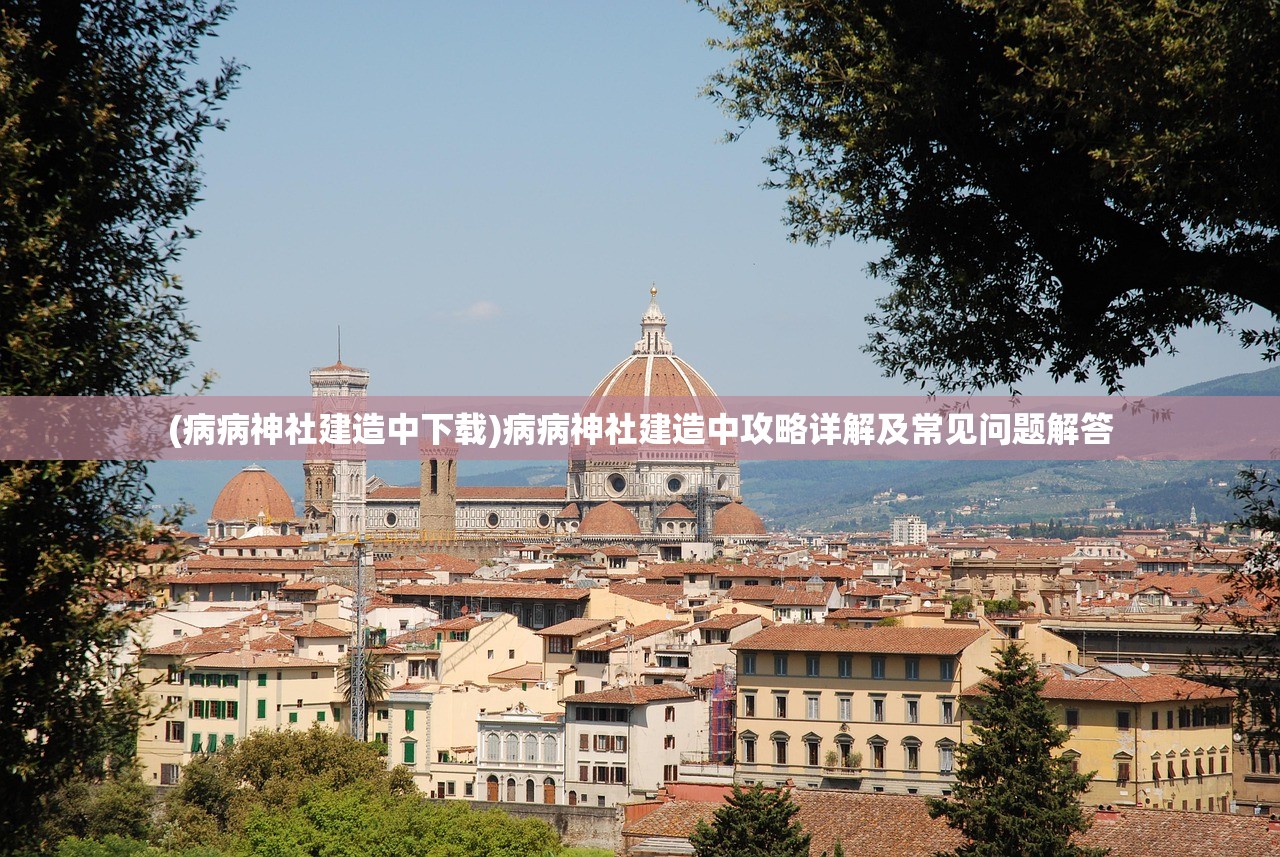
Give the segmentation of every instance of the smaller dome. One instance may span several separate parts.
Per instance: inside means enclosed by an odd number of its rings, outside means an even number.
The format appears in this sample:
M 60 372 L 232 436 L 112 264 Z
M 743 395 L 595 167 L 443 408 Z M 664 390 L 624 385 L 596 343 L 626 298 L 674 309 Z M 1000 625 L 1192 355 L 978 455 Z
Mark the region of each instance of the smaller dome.
M 696 515 L 687 507 L 681 503 L 677 502 L 666 507 L 657 517 L 659 520 L 668 519 L 696 519 Z
M 583 536 L 598 535 L 641 535 L 638 522 L 634 515 L 624 507 L 615 502 L 609 501 L 589 510 L 583 518 L 578 533 Z
M 761 518 L 738 500 L 723 507 L 715 513 L 713 531 L 715 536 L 739 536 L 743 535 L 762 536 L 767 533 Z
M 293 504 L 284 488 L 277 479 L 263 468 L 255 464 L 246 467 L 226 483 L 214 504 L 211 519 L 222 521 L 245 521 L 256 520 L 261 513 L 276 521 L 289 521 L 297 518 Z

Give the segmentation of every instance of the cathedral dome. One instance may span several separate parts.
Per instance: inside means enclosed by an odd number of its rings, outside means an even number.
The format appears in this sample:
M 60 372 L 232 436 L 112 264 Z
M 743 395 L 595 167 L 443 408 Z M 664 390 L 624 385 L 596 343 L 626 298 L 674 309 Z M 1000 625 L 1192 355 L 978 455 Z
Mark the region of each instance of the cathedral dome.
M 594 400 L 605 398 L 642 398 L 646 399 L 699 398 L 717 399 L 716 393 L 700 374 L 685 361 L 674 355 L 672 343 L 665 336 L 666 320 L 656 301 L 657 289 L 651 289 L 651 301 L 641 321 L 642 336 L 635 344 L 632 354 L 608 373 L 595 388 L 590 396 Z
M 640 536 L 640 529 L 636 517 L 620 504 L 610 501 L 594 507 L 586 513 L 578 530 L 580 536 L 606 535 L 611 536 L 629 535 Z
M 739 501 L 728 504 L 717 511 L 714 516 L 713 533 L 717 536 L 764 536 L 766 532 L 762 519 L 753 511 Z
M 286 521 L 293 520 L 296 516 L 293 504 L 284 488 L 278 480 L 263 468 L 255 464 L 245 468 L 228 481 L 218 496 L 212 511 L 212 519 L 223 521 L 247 521 L 256 519 L 260 514 L 265 514 L 269 519 Z

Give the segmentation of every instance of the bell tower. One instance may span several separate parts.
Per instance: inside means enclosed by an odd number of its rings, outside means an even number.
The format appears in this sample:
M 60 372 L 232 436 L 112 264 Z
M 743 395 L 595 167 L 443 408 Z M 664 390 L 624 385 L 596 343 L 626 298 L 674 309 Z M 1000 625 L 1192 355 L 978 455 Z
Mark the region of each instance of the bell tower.
M 363 450 L 328 450 L 317 447 L 315 457 L 304 462 L 305 489 L 304 494 L 308 512 L 314 507 L 318 530 L 336 534 L 363 532 L 365 523 L 365 496 L 367 468 Z M 319 413 L 359 412 L 367 393 L 370 376 L 367 370 L 345 365 L 340 359 L 335 364 L 311 370 L 310 378 L 314 406 Z
M 452 539 L 456 534 L 457 449 L 448 447 L 421 447 L 420 511 L 419 516 L 424 539 L 428 541 Z

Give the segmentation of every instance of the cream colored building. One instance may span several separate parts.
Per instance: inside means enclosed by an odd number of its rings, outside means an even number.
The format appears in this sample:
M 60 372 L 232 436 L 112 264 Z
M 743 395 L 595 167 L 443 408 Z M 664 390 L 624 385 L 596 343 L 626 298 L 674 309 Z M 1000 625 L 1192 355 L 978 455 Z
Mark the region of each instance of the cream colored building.
M 958 705 L 962 689 L 982 678 L 981 669 L 992 667 L 1001 638 L 990 628 L 933 628 L 883 627 L 847 629 L 802 624 L 770 627 L 733 645 L 737 658 L 737 747 L 735 779 L 745 783 L 783 784 L 789 780 L 802 787 L 827 787 L 912 794 L 948 793 L 953 778 L 955 746 L 965 740 Z

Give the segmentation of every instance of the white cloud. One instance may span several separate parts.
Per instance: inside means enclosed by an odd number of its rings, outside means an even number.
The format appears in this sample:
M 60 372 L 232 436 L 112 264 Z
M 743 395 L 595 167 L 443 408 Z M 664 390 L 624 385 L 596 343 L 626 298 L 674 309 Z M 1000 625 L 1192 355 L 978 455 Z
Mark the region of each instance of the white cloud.
M 484 322 L 492 320 L 501 315 L 502 311 L 500 305 L 488 300 L 480 300 L 457 312 L 454 315 L 456 319 L 466 322 Z

